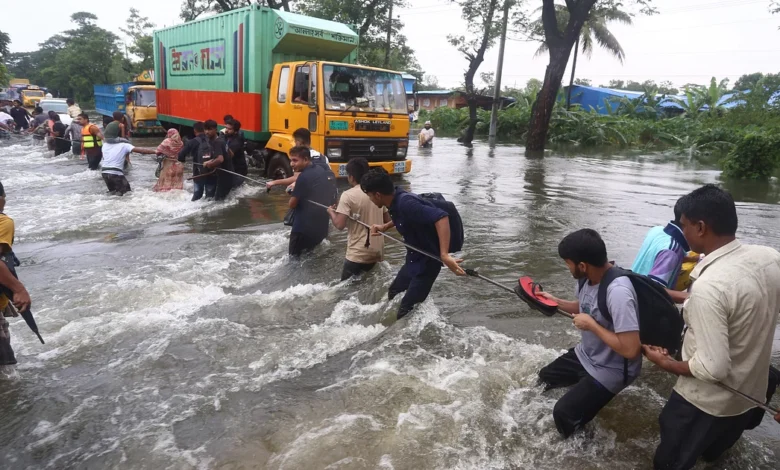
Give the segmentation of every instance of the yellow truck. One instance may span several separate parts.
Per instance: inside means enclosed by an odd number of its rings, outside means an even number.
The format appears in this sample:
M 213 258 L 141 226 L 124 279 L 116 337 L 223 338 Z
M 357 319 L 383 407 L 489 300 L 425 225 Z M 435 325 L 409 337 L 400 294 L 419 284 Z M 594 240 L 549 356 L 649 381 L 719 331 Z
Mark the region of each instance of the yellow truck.
M 44 99 L 45 94 L 44 90 L 39 87 L 35 85 L 28 85 L 20 90 L 20 98 L 22 102 L 24 107 L 28 108 L 32 108 L 36 107 L 41 100 Z
M 350 158 L 365 157 L 371 166 L 380 166 L 392 174 L 409 173 L 412 163 L 407 158 L 409 125 L 406 94 L 401 72 L 356 65 L 358 34 L 348 25 L 253 5 L 154 32 L 155 68 L 159 117 L 165 127 L 176 127 L 187 134 L 194 122 L 212 119 L 221 122 L 224 115 L 229 114 L 241 122 L 250 155 L 267 177 L 278 179 L 292 175 L 288 154 L 293 144 L 292 133 L 299 128 L 306 128 L 312 133 L 312 147 L 326 155 L 335 174 L 346 178 L 346 165 Z
M 113 120 L 113 112 L 118 111 L 126 115 L 130 123 L 132 135 L 160 135 L 166 133 L 157 117 L 156 88 L 154 84 L 154 71 L 145 71 L 137 76 L 130 82 L 114 84 L 98 85 L 94 86 L 95 103 L 97 112 L 103 116 L 104 125 Z

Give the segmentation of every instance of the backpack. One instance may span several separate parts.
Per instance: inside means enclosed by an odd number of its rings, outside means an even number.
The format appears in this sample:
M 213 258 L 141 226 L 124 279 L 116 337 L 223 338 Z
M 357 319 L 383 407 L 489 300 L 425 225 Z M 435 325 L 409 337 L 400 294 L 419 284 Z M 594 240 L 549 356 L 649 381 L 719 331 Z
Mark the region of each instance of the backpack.
M 628 277 L 636 291 L 640 339 L 642 344 L 664 347 L 672 357 L 681 349 L 684 321 L 676 305 L 662 285 L 646 276 L 615 266 L 606 272 L 599 285 L 597 300 L 599 310 L 602 316 L 613 324 L 612 316 L 609 311 L 607 300 L 607 288 L 616 279 L 620 277 Z M 628 374 L 628 359 L 624 363 L 624 381 L 627 382 Z M 580 290 L 588 280 L 584 278 L 579 280 Z
M 439 193 L 426 193 L 417 195 L 423 200 L 444 211 L 448 214 L 450 229 L 450 244 L 448 252 L 453 253 L 461 251 L 463 247 L 465 237 L 463 223 L 458 211 L 454 203 L 448 201 Z

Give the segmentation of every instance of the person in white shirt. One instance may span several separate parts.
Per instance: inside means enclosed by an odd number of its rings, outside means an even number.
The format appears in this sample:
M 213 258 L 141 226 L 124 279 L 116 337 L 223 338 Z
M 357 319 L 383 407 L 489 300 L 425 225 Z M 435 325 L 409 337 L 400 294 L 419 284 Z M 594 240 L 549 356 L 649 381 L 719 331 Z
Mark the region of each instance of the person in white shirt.
M 130 186 L 124 174 L 125 167 L 125 163 L 129 161 L 129 154 L 132 152 L 151 155 L 156 154 L 156 149 L 135 147 L 126 140 L 119 137 L 119 126 L 107 126 L 104 132 L 104 139 L 102 149 L 101 173 L 108 190 L 110 194 L 123 195 L 127 192 L 132 191 Z
M 0 129 L 8 131 L 13 131 L 13 119 L 10 115 L 3 111 L 0 111 Z
M 435 133 L 431 126 L 431 122 L 427 120 L 424 124 L 424 129 L 421 130 L 418 136 L 419 146 L 425 148 L 433 146 L 433 140 Z
M 744 431 L 758 425 L 755 421 L 756 413 L 764 413 L 749 401 L 716 385 L 721 383 L 762 401 L 770 391 L 768 376 L 774 335 L 780 310 L 780 253 L 768 247 L 741 244 L 735 237 L 738 221 L 734 200 L 729 193 L 713 185 L 706 185 L 681 198 L 681 229 L 692 250 L 707 255 L 691 273 L 692 284 L 689 297 L 684 305 L 684 318 L 688 328 L 685 333 L 681 361 L 674 360 L 665 350 L 652 346 L 642 346 L 646 357 L 663 369 L 679 376 L 673 391 L 659 418 L 661 441 L 654 456 L 654 468 L 659 469 L 691 469 L 699 457 L 712 462 L 737 442 Z

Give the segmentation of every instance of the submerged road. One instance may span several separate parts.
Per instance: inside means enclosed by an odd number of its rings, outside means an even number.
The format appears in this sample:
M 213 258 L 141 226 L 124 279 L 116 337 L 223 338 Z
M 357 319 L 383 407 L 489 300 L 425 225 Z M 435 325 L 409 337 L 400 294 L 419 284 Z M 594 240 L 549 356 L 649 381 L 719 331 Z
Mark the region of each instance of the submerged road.
M 191 192 L 154 193 L 153 159 L 135 154 L 129 177 L 134 192 L 122 198 L 107 196 L 100 174 L 88 171 L 83 160 L 56 157 L 24 140 L 0 141 L 0 177 L 8 194 L 7 213 L 16 220 L 16 251 L 23 263 L 19 271 L 30 292 L 45 345 L 41 345 L 20 319 L 11 322 L 12 341 L 19 361 L 17 369 L 0 375 L 0 467 L 18 469 L 66 468 L 223 469 L 649 469 L 658 439 L 657 418 L 675 379 L 645 364 L 642 377 L 614 400 L 584 432 L 565 442 L 558 436 L 550 413 L 561 391 L 543 394 L 535 379 L 539 369 L 580 338 L 567 319 L 536 314 L 516 298 L 484 282 L 443 272 L 430 297 L 415 313 L 388 328 L 380 320 L 399 303 L 386 301 L 386 290 L 403 260 L 403 249 L 388 242 L 388 260 L 359 282 L 339 283 L 346 234 L 333 231 L 327 242 L 299 262 L 286 258 L 288 230 L 281 224 L 288 196 L 247 184 L 223 202 L 190 202 Z M 716 169 L 679 157 L 635 154 L 551 154 L 543 160 L 525 159 L 522 148 L 512 145 L 461 147 L 454 140 L 439 138 L 434 149 L 412 150 L 413 172 L 398 181 L 415 192 L 439 191 L 458 206 L 466 228 L 465 265 L 510 286 L 526 273 L 558 295 L 572 297 L 575 283 L 557 256 L 557 242 L 570 231 L 588 226 L 602 232 L 612 259 L 629 267 L 649 227 L 669 221 L 675 199 L 702 184 L 717 181 Z M 780 248 L 780 189 L 776 183 L 727 185 L 738 200 L 741 240 Z M 780 427 L 766 419 L 712 469 L 774 469 L 780 466 Z M 780 364 L 780 334 L 776 334 L 773 363 Z M 156 145 L 158 141 L 138 140 L 136 145 Z

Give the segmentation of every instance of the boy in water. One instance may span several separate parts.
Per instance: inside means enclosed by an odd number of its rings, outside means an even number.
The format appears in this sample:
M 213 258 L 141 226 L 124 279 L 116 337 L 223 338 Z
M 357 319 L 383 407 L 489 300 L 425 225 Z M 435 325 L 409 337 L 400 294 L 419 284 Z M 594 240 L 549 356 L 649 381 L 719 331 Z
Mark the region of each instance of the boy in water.
M 289 245 L 289 255 L 298 256 L 305 251 L 311 250 L 319 244 L 327 237 L 329 216 L 327 212 L 321 208 L 309 203 L 308 199 L 327 206 L 332 202 L 330 189 L 331 185 L 324 170 L 320 167 L 313 164 L 309 149 L 304 147 L 293 147 L 290 151 L 291 162 L 294 170 L 299 174 L 298 183 L 292 192 L 288 207 L 295 210 Z
M 564 301 L 546 293 L 540 294 L 558 303 L 559 308 L 574 315 L 573 325 L 581 331 L 581 343 L 539 371 L 540 381 L 546 384 L 545 390 L 561 387 L 573 386 L 555 405 L 553 413 L 556 428 L 564 437 L 568 437 L 585 425 L 622 390 L 633 382 L 640 374 L 642 363 L 636 293 L 629 277 L 618 277 L 607 286 L 607 305 L 612 318 L 610 322 L 600 311 L 598 305 L 599 285 L 604 275 L 613 266 L 608 262 L 606 246 L 598 233 L 590 229 L 583 229 L 567 235 L 558 246 L 559 255 L 565 262 L 574 278 L 585 282 L 578 282 L 576 301 Z

